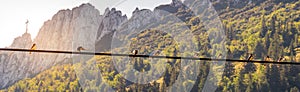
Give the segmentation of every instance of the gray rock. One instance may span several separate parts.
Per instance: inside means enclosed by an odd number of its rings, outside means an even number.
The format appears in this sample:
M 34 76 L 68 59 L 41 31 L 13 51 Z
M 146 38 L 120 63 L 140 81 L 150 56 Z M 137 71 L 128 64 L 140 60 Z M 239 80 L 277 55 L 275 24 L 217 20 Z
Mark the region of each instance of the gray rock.
M 99 11 L 95 7 L 90 4 L 83 4 L 78 7 L 71 9 L 61 10 L 54 15 L 51 20 L 46 21 L 40 29 L 38 34 L 32 42 L 30 34 L 26 33 L 19 37 L 17 37 L 9 48 L 18 48 L 29 49 L 33 43 L 36 43 L 38 50 L 49 50 L 72 51 L 76 51 L 78 46 L 82 46 L 90 52 L 96 51 L 97 52 L 110 50 L 112 40 L 115 32 L 131 32 L 144 28 L 149 24 L 155 22 L 160 19 L 159 15 L 150 10 L 145 9 L 139 10 L 134 11 L 132 17 L 128 20 L 126 15 L 122 15 L 121 11 L 114 8 L 111 9 L 107 8 L 104 14 L 100 15 Z M 7 87 L 22 79 L 34 77 L 37 74 L 51 67 L 62 63 L 74 57 L 74 55 L 66 54 L 33 53 L 29 55 L 29 52 L 6 52 L 1 51 L 0 54 L 0 89 Z
M 36 38 L 32 42 L 30 34 L 26 33 L 19 37 L 15 38 L 12 44 L 9 48 L 18 48 L 29 49 L 33 43 L 37 43 L 37 49 L 42 50 L 53 50 L 72 51 L 76 51 L 77 46 L 81 46 L 85 47 L 90 50 L 94 50 L 96 36 L 100 24 L 101 18 L 99 11 L 89 4 L 84 4 L 71 10 L 67 9 L 68 10 L 62 10 L 53 16 L 51 20 L 46 21 L 42 27 L 41 27 L 39 32 Z M 62 61 L 72 57 L 72 55 L 62 54 L 57 54 L 35 53 L 30 54 L 27 52 L 0 52 L 0 81 L 1 79 L 0 85 L 0 89 L 7 87 L 11 85 L 21 79 L 28 77 L 32 77 L 44 70 L 49 68 L 54 65 L 58 64 Z

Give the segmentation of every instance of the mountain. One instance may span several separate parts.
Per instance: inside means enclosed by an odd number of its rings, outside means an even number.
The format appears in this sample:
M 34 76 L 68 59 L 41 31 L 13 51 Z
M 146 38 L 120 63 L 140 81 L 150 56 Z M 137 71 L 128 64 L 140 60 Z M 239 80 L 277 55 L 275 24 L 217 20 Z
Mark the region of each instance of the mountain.
M 210 0 L 212 3 L 202 0 L 172 0 L 172 3 L 158 6 L 153 10 L 136 8 L 133 12 L 132 17 L 128 18 L 115 8 L 105 10 L 104 14 L 100 15 L 98 11 L 90 4 L 84 4 L 71 10 L 61 10 L 50 20 L 46 21 L 35 40 L 31 41 L 30 34 L 25 34 L 17 38 L 10 47 L 13 48 L 29 48 L 31 44 L 36 43 L 39 49 L 76 51 L 77 46 L 84 46 L 88 51 L 105 52 L 115 52 L 127 54 L 133 49 L 139 49 L 139 54 L 148 54 L 155 50 L 162 50 L 163 54 L 172 56 L 193 55 L 196 53 L 195 57 L 212 57 L 223 52 L 212 49 L 225 46 L 227 50 L 224 57 L 238 59 L 245 59 L 249 53 L 254 53 L 254 60 L 265 60 L 265 56 L 269 56 L 268 60 L 277 60 L 282 57 L 291 62 L 298 62 L 294 50 L 299 45 L 300 21 L 299 10 L 300 2 L 296 0 Z M 90 57 L 84 60 L 89 65 L 95 65 L 97 67 L 84 71 L 86 75 L 77 75 L 72 68 L 85 66 L 72 61 L 76 55 L 51 54 L 34 53 L 32 54 L 25 53 L 5 52 L 0 52 L 0 70 L 0 79 L 5 81 L 0 82 L 0 88 L 6 88 L 13 91 L 35 91 L 40 90 L 47 91 L 72 91 L 76 90 L 93 91 L 107 91 L 110 87 L 104 85 L 106 83 L 114 89 L 118 91 L 173 91 L 187 91 L 186 88 L 191 88 L 191 91 L 202 91 L 205 83 L 213 80 L 207 77 L 211 70 L 215 70 L 224 67 L 224 73 L 218 77 L 220 81 L 216 83 L 217 91 L 297 91 L 300 87 L 297 83 L 299 80 L 300 68 L 293 65 L 283 65 L 251 63 L 244 63 L 226 62 L 225 66 L 212 66 L 210 62 L 201 62 L 201 67 L 192 69 L 191 65 L 184 66 L 180 60 L 167 60 L 166 70 L 159 80 L 154 80 L 150 83 L 146 84 L 135 84 L 124 78 L 117 72 L 116 67 L 112 65 L 113 58 L 108 56 L 100 56 Z M 205 19 L 218 17 L 223 24 L 224 30 L 225 38 L 221 38 L 213 29 L 206 29 L 204 25 L 210 25 L 203 22 L 197 14 L 202 13 L 206 14 Z M 139 71 L 145 71 L 149 70 L 149 60 L 143 59 L 135 59 L 132 66 Z M 201 71 L 196 80 L 192 80 L 191 76 L 178 75 L 181 68 L 184 74 L 196 74 L 197 71 Z M 177 84 L 174 83 L 179 78 L 186 78 L 191 79 Z M 205 8 L 217 11 L 217 16 L 208 14 L 215 11 L 204 10 Z M 101 75 L 106 82 L 99 82 L 101 79 L 96 79 Z M 184 37 L 184 35 L 191 32 L 194 34 L 189 37 Z M 177 85 L 177 88 L 168 90 L 169 86 Z M 219 44 L 213 44 L 217 39 L 222 39 Z M 82 83 L 90 84 L 89 88 L 80 88 L 88 85 L 83 85 Z M 83 81 L 78 79 L 83 77 L 90 80 Z M 196 83 L 193 87 L 188 87 L 188 84 Z M 27 89 L 23 85 L 33 85 Z M 193 48 L 192 52 L 185 48 Z M 96 69 L 100 69 L 101 73 L 97 72 Z M 192 41 L 184 41 L 187 39 L 192 39 Z M 216 75 L 220 72 L 212 72 Z M 131 72 L 130 73 L 135 74 L 138 72 Z M 181 39 L 174 39 L 177 37 Z
M 128 20 L 126 15 L 124 15 L 119 11 L 114 8 L 110 9 L 106 9 L 103 15 L 100 15 L 99 11 L 95 7 L 90 4 L 83 4 L 78 7 L 76 7 L 71 10 L 67 9 L 58 11 L 52 18 L 52 19 L 45 22 L 44 23 L 33 42 L 31 39 L 30 34 L 26 33 L 21 37 L 16 38 L 13 43 L 9 48 L 20 48 L 29 49 L 33 43 L 37 44 L 37 49 L 42 50 L 51 50 L 72 51 L 76 51 L 77 47 L 81 46 L 85 48 L 89 51 L 93 51 L 97 52 L 106 51 L 110 50 L 111 46 L 112 37 L 115 31 L 113 30 L 121 29 L 124 31 L 129 30 L 133 30 L 150 23 L 156 21 L 150 16 L 154 16 L 153 12 L 149 10 L 136 10 L 133 14 L 132 18 Z M 16 82 L 21 79 L 25 78 L 29 78 L 34 76 L 42 71 L 49 69 L 53 66 L 58 65 L 64 63 L 71 63 L 73 55 L 57 54 L 31 53 L 33 54 L 14 52 L 1 52 L 1 62 L 0 66 L 3 71 L 4 72 L 0 75 L 0 79 L 4 81 L 0 83 L 0 88 L 4 88 Z
M 72 51 L 76 51 L 77 47 L 81 46 L 87 49 L 93 51 L 95 48 L 95 42 L 101 39 L 100 34 L 104 31 L 102 35 L 105 35 L 105 32 L 108 32 L 115 28 L 125 20 L 126 20 L 126 16 L 120 16 L 120 12 L 113 10 L 107 10 L 105 15 L 100 15 L 99 11 L 95 9 L 95 7 L 90 4 L 82 4 L 81 6 L 73 8 L 72 10 L 61 10 L 53 16 L 51 20 L 46 21 L 40 30 L 34 41 L 31 41 L 31 36 L 27 32 L 20 37 L 16 38 L 10 48 L 20 48 L 29 49 L 33 43 L 37 43 L 37 49 L 42 50 L 53 50 Z M 31 54 L 24 52 L 1 52 L 1 62 L 0 66 L 1 70 L 0 80 L 3 82 L 0 82 L 0 88 L 3 88 L 13 84 L 17 81 L 24 78 L 29 78 L 49 68 L 62 62 L 67 61 L 73 57 L 72 55 L 56 54 L 33 53 Z M 108 22 L 110 26 L 106 26 Z M 102 26 L 105 25 L 105 27 Z

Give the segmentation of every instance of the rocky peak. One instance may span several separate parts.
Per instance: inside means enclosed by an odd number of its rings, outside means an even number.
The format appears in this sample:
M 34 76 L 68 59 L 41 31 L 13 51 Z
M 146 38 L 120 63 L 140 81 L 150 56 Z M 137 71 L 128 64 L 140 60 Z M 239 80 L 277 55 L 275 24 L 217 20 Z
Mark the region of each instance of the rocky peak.
M 71 10 L 67 9 L 65 10 L 61 10 L 53 16 L 51 20 L 46 21 L 40 29 L 38 34 L 33 42 L 37 44 L 37 49 L 42 50 L 53 50 L 72 51 L 76 51 L 77 46 L 82 46 L 90 50 L 94 50 L 96 37 L 97 32 L 100 24 L 101 18 L 99 11 L 95 7 L 90 4 L 83 4 L 78 7 L 76 7 Z M 57 54 L 46 54 L 34 53 L 30 54 L 26 52 L 9 52 L 1 55 L 0 74 L 0 88 L 6 87 L 12 84 L 21 79 L 32 76 L 42 71 L 71 58 L 71 55 Z M 16 38 L 13 43 L 10 47 L 19 48 L 25 48 L 27 49 L 31 47 L 32 43 L 30 34 L 26 33 L 21 36 Z
M 95 8 L 96 7 L 89 3 L 83 3 L 85 4 L 81 4 L 80 6 L 72 8 L 72 11 L 79 9 L 80 10 L 94 10 L 99 11 Z
M 123 16 L 121 11 L 117 10 L 115 9 L 117 8 L 112 8 L 110 11 L 109 8 L 106 8 L 105 13 L 103 15 L 104 17 L 115 16 L 122 16 L 123 17 L 127 15 L 125 15 Z M 126 16 L 126 18 L 127 18 L 127 17 Z
M 95 51 L 97 52 L 109 50 L 111 46 L 110 42 L 112 41 L 112 36 L 114 33 L 124 22 L 128 21 L 127 17 L 126 15 L 122 15 L 122 12 L 116 9 L 117 8 L 112 8 L 111 10 L 108 8 L 107 7 L 104 13 L 101 18 L 99 27 L 97 33 L 96 45 L 94 46 L 96 47 Z M 103 44 L 104 43 L 106 44 Z
M 175 7 L 179 7 L 183 5 L 183 2 L 180 0 L 172 0 L 171 6 Z
M 108 8 L 106 8 L 105 12 L 102 16 L 102 18 L 100 22 L 100 27 L 99 25 L 97 36 L 97 40 L 99 40 L 105 35 L 108 33 L 112 32 L 114 30 L 118 29 L 119 26 L 123 23 L 128 20 L 126 15 L 122 15 L 122 12 L 116 9 L 117 8 L 112 8 L 111 10 Z
M 104 14 L 102 15 L 107 15 L 110 11 L 110 9 L 108 8 L 106 8 Z
M 159 6 L 154 9 L 154 12 L 161 11 L 165 11 L 171 13 L 176 13 L 177 12 L 179 8 L 181 8 L 185 9 L 186 7 L 181 0 L 172 0 L 171 4 L 159 5 L 161 6 Z
M 133 15 L 140 10 L 139 9 L 137 6 L 136 9 L 133 11 L 132 15 Z
M 24 33 L 22 36 L 15 38 L 13 42 L 10 47 L 13 48 L 31 48 L 28 46 L 32 43 L 31 36 L 29 33 Z
M 147 9 L 143 9 L 139 10 L 138 7 L 133 13 L 132 17 L 133 19 L 137 17 L 152 17 L 147 15 L 151 14 L 150 15 L 153 13 L 151 10 Z
M 158 21 L 159 17 L 152 11 L 148 9 L 143 9 L 139 10 L 137 7 L 136 9 L 133 13 L 132 17 L 124 24 L 122 25 L 120 29 L 123 29 L 119 31 L 122 32 L 131 32 L 135 30 L 142 28 L 140 27 L 145 27 L 147 25 L 151 23 L 154 23 Z

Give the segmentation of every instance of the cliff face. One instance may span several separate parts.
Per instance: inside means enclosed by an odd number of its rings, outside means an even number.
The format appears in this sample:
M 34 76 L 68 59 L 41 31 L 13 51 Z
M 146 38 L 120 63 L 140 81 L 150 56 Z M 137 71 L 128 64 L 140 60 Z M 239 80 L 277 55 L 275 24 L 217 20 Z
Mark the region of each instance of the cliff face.
M 37 44 L 37 49 L 42 50 L 49 50 L 72 51 L 76 51 L 78 46 L 82 46 L 90 52 L 97 51 L 95 52 L 105 51 L 109 50 L 111 46 L 110 43 L 115 30 L 119 28 L 122 24 L 128 20 L 126 15 L 122 15 L 121 11 L 119 11 L 114 8 L 110 9 L 106 9 L 104 14 L 100 15 L 99 11 L 90 4 L 82 4 L 81 6 L 73 8 L 72 10 L 61 10 L 53 16 L 51 20 L 46 21 L 40 30 L 36 38 L 32 42 L 30 34 L 26 33 L 21 36 L 16 38 L 10 48 L 20 48 L 29 49 L 33 43 Z M 14 83 L 19 80 L 27 77 L 31 77 L 42 71 L 51 67 L 55 65 L 70 61 L 70 59 L 75 55 L 63 54 L 58 54 L 36 53 L 29 54 L 28 52 L 0 52 L 0 80 L 3 82 L 0 82 L 0 89 L 8 86 Z
M 97 39 L 95 45 L 95 51 L 98 52 L 106 51 L 110 50 L 111 46 L 111 42 L 113 37 L 114 32 L 118 29 L 119 29 L 120 25 L 121 25 L 127 21 L 128 21 L 127 17 L 126 15 L 122 15 L 121 11 L 119 11 L 114 8 L 113 7 L 110 11 L 108 8 L 104 11 L 106 12 L 102 15 L 101 16 L 101 20 L 98 31 L 97 35 Z
M 81 46 L 89 50 L 93 51 L 97 33 L 100 22 L 101 16 L 99 15 L 99 11 L 95 9 L 92 5 L 88 4 L 84 4 L 80 6 L 72 9 L 73 10 L 62 10 L 55 14 L 51 20 L 45 22 L 34 41 L 37 45 L 37 49 L 53 50 L 68 51 L 76 51 L 77 47 Z M 46 54 L 34 53 L 33 56 L 34 56 L 33 61 L 37 61 L 42 66 L 50 67 L 56 64 L 61 61 L 71 58 L 72 55 L 60 54 Z
M 111 42 L 114 34 L 117 30 L 123 32 L 130 30 L 135 30 L 152 22 L 154 22 L 159 19 L 156 14 L 150 10 L 143 9 L 134 11 L 133 16 L 128 20 L 126 15 L 122 15 L 121 11 L 119 11 L 114 8 L 110 9 L 106 9 L 104 14 L 100 15 L 99 11 L 89 4 L 83 4 L 82 6 L 76 7 L 71 10 L 61 10 L 53 16 L 51 20 L 46 21 L 40 30 L 36 38 L 32 42 L 30 35 L 26 33 L 20 37 L 16 38 L 10 48 L 20 48 L 29 49 L 33 43 L 37 44 L 37 49 L 42 50 L 51 50 L 72 51 L 76 51 L 77 47 L 81 46 L 87 49 L 87 51 L 95 51 L 97 52 L 110 50 L 111 46 Z M 0 52 L 0 60 L 1 58 L 0 67 L 0 80 L 3 80 L 0 83 L 0 88 L 3 88 L 13 84 L 14 83 L 19 80 L 27 77 L 31 77 L 42 71 L 51 67 L 58 64 L 69 61 L 74 55 L 62 54 L 58 54 L 36 53 L 29 54 L 28 52 Z
M 28 66 L 32 66 L 33 63 L 28 61 L 30 61 L 30 55 L 27 55 L 30 53 L 22 52 L 0 52 L 0 80 L 1 80 L 0 84 L 0 88 L 2 88 L 7 86 L 10 84 L 11 84 L 16 80 L 17 80 L 21 79 L 25 77 L 29 77 L 31 73 L 30 71 L 30 67 Z M 10 47 L 13 48 L 25 48 L 30 47 L 30 44 L 32 44 L 31 35 L 27 33 L 26 33 L 21 36 L 16 38 Z
M 20 37 L 16 37 L 10 48 L 20 48 L 29 49 L 33 43 L 37 43 L 37 49 L 42 50 L 53 50 L 72 51 L 76 51 L 76 47 L 82 46 L 87 49 L 91 51 L 95 49 L 95 44 L 97 37 L 97 33 L 101 33 L 102 30 L 98 30 L 100 24 L 104 16 L 100 16 L 99 11 L 95 9 L 92 5 L 88 4 L 84 4 L 71 10 L 62 10 L 53 16 L 52 19 L 45 22 L 34 41 L 31 41 L 31 36 L 27 32 Z M 52 66 L 60 63 L 67 60 L 72 57 L 72 55 L 58 54 L 34 53 L 30 54 L 27 52 L 0 52 L 0 60 L 1 58 L 0 65 L 0 88 L 6 87 L 14 83 L 19 80 L 27 77 L 31 77 L 40 72 L 51 67 Z

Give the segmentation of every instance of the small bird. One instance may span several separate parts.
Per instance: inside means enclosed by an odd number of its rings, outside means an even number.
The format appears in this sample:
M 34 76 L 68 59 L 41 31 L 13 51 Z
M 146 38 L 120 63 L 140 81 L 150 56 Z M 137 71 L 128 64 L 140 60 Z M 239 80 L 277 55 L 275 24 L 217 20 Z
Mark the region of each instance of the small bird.
M 193 57 L 197 58 L 200 57 L 200 53 L 194 53 Z
M 132 51 L 133 56 L 134 55 L 137 55 L 138 53 L 138 49 L 137 51 L 136 49 Z
M 134 49 L 136 50 L 134 50 L 130 53 L 132 53 L 132 55 L 137 55 L 138 54 L 138 50 Z M 134 60 L 134 58 L 133 56 L 130 61 L 130 63 L 134 63 L 133 62 L 132 60 Z
M 218 57 L 219 59 L 223 59 L 222 56 L 224 56 L 220 53 Z
M 34 43 L 31 48 L 31 50 L 36 50 L 36 48 L 37 48 L 35 43 Z M 31 52 L 28 53 L 31 54 Z
M 81 46 L 77 48 L 77 51 L 81 52 L 83 50 L 87 50 Z
M 129 87 L 125 87 L 126 92 L 130 92 L 131 90 L 131 88 Z
M 278 59 L 277 62 L 282 62 L 284 59 L 284 57 L 282 57 Z
M 265 61 L 271 61 L 271 58 L 268 56 L 266 56 Z
M 253 60 L 253 54 L 250 54 L 248 58 L 247 59 L 248 61 Z

